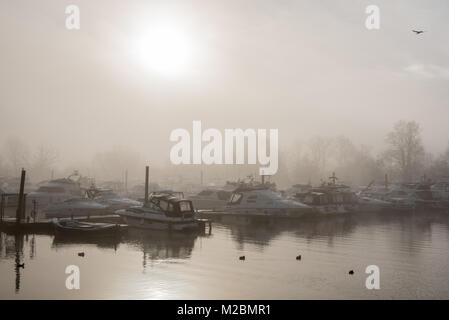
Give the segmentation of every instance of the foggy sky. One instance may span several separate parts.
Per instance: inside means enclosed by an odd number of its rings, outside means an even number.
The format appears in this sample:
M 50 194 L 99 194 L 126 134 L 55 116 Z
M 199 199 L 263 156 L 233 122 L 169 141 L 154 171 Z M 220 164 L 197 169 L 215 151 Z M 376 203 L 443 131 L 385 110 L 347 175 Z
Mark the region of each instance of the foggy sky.
M 424 145 L 432 152 L 442 152 L 449 138 L 449 91 L 448 1 L 356 1 L 344 0 L 312 1 L 248 0 L 214 1 L 30 1 L 16 0 L 0 2 L 0 36 L 1 40 L 0 65 L 0 144 L 9 137 L 18 137 L 32 144 L 45 143 L 59 149 L 63 163 L 90 158 L 98 151 L 120 146 L 139 151 L 153 163 L 168 161 L 171 130 L 180 127 L 191 130 L 192 120 L 201 120 L 204 128 L 279 128 L 280 148 L 287 143 L 316 135 L 329 136 L 345 135 L 357 143 L 382 148 L 386 134 L 397 120 L 416 120 L 422 125 Z M 193 42 L 194 58 L 190 70 L 179 76 L 169 77 L 151 72 L 135 61 L 130 53 L 133 39 L 153 20 L 161 16 L 166 17 L 185 30 Z M 70 4 L 79 5 L 81 13 L 81 30 L 71 32 L 65 28 L 65 7 Z M 365 7 L 370 4 L 379 5 L 381 12 L 381 30 L 370 31 L 365 28 Z M 429 31 L 417 37 L 410 29 L 421 29 Z

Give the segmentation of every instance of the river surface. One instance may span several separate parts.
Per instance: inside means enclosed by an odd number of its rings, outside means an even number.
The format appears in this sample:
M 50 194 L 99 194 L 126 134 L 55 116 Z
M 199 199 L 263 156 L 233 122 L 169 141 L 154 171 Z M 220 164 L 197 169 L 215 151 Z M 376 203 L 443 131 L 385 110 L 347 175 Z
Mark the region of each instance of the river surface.
M 379 215 L 357 215 L 334 217 L 324 217 L 286 223 L 253 221 L 245 219 L 215 222 L 211 234 L 198 235 L 136 230 L 129 230 L 119 238 L 59 238 L 52 235 L 25 235 L 17 236 L 1 233 L 0 250 L 0 299 L 257 299 L 449 299 L 449 214 L 412 213 L 404 214 L 391 213 Z M 365 269 L 370 265 L 376 265 L 380 272 L 380 289 L 367 290 L 365 282 L 368 276 Z M 70 264 L 79 267 L 80 290 L 66 288 L 66 269 Z M 26 263 L 23 269 L 15 263 Z M 348 270 L 355 270 L 351 276 Z M 85 257 L 78 256 L 84 251 Z M 302 260 L 295 259 L 301 254 Z M 238 259 L 244 255 L 245 261 Z

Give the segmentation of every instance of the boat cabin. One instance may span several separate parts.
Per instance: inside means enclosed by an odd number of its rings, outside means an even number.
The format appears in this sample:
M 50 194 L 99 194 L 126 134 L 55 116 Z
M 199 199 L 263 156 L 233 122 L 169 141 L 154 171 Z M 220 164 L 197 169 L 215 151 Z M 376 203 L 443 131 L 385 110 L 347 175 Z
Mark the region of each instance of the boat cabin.
M 143 206 L 157 212 L 165 213 L 166 216 L 170 217 L 174 217 L 193 218 L 194 214 L 194 209 L 191 200 L 180 199 L 176 197 L 167 195 L 155 195 L 149 199 L 149 201 Z
M 321 190 L 312 190 L 306 193 L 297 193 L 295 197 L 305 204 L 314 206 L 327 205 L 340 205 L 357 204 L 357 198 L 355 194 L 351 192 L 330 192 L 326 190 Z

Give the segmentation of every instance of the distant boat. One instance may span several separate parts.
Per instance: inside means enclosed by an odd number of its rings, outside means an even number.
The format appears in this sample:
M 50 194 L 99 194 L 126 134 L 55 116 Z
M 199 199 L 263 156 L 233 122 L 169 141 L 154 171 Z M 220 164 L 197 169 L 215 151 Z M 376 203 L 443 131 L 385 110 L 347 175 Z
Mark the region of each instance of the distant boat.
M 258 185 L 242 185 L 234 191 L 226 205 L 217 211 L 226 214 L 273 217 L 285 217 L 294 218 L 302 216 L 307 213 L 312 212 L 312 208 L 309 206 L 298 201 L 286 199 L 282 198 L 279 194 L 274 191 L 268 186 L 262 184 Z
M 31 203 L 32 200 L 36 200 L 40 208 L 44 208 L 48 205 L 54 203 L 60 202 L 71 198 L 78 197 L 82 197 L 82 191 L 78 182 L 72 180 L 68 178 L 61 179 L 57 179 L 41 183 L 40 187 L 35 191 L 28 193 L 27 200 Z
M 359 205 L 357 195 L 348 186 L 336 183 L 337 178 L 334 173 L 329 179 L 332 181 L 328 183 L 324 183 L 319 187 L 311 188 L 305 192 L 298 192 L 293 198 L 298 200 L 314 208 L 317 213 L 324 214 L 339 214 L 352 213 L 358 211 Z
M 56 218 L 52 218 L 52 222 L 56 232 L 63 234 L 86 234 L 93 235 L 93 234 L 97 235 L 112 234 L 117 232 L 120 230 L 120 226 L 115 224 L 97 223 L 92 223 L 82 222 L 71 220 L 60 220 Z
M 211 189 L 206 189 L 202 191 L 195 195 L 188 197 L 193 203 L 196 209 L 216 209 L 224 206 L 229 200 L 232 192 L 227 191 L 219 189 L 215 189 L 209 188 Z
M 106 206 L 109 211 L 115 211 L 120 209 L 124 209 L 133 206 L 138 206 L 142 204 L 141 202 L 127 198 L 121 197 L 112 191 L 112 189 L 104 189 L 96 188 L 92 186 L 92 187 L 86 190 L 87 197 L 101 204 Z
M 108 206 L 105 205 L 88 198 L 81 198 L 76 198 L 68 199 L 64 201 L 48 205 L 43 211 L 47 218 L 66 218 L 80 216 L 88 216 L 105 215 L 112 212 L 107 210 Z

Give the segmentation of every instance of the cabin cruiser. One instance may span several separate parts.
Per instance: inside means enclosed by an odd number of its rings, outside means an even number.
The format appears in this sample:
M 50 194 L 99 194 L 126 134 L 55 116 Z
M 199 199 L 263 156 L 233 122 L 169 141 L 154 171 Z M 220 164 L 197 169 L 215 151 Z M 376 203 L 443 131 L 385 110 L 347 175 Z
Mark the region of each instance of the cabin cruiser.
M 60 202 L 71 198 L 78 197 L 82 197 L 82 191 L 78 182 L 74 181 L 69 178 L 63 178 L 41 183 L 38 189 L 32 192 L 27 195 L 27 201 L 36 200 L 40 208 L 44 208 L 48 205 L 52 203 Z
M 193 204 L 196 209 L 210 209 L 214 210 L 223 207 L 229 200 L 232 192 L 227 191 L 219 189 L 205 189 L 197 194 L 189 197 Z
M 432 186 L 428 183 L 404 183 L 400 184 L 394 184 L 390 186 L 376 187 L 372 187 L 362 193 L 365 196 L 372 198 L 386 201 L 392 204 L 391 205 L 390 210 L 407 211 L 418 209 L 443 209 L 449 207 L 449 201 L 445 201 L 438 195 L 442 195 L 445 193 L 440 193 Z
M 86 194 L 88 198 L 94 200 L 99 203 L 106 206 L 110 211 L 115 211 L 120 209 L 124 209 L 133 206 L 138 206 L 143 204 L 139 201 L 126 198 L 123 198 L 119 196 L 110 189 L 101 189 L 90 186 L 92 187 L 86 190 Z
M 116 214 L 120 215 L 126 224 L 130 226 L 144 229 L 167 230 L 172 230 L 181 231 L 198 229 L 200 225 L 198 220 L 194 218 L 194 208 L 190 200 L 181 199 L 167 194 L 152 195 L 149 200 L 142 206 L 136 206 L 116 211 Z
M 431 190 L 433 198 L 437 200 L 445 201 L 449 201 L 449 179 L 448 177 L 447 181 L 441 181 L 436 183 L 431 186 Z
M 393 205 L 391 202 L 386 201 L 378 199 L 372 198 L 366 196 L 362 196 L 358 194 L 357 197 L 358 208 L 358 212 L 363 213 L 369 213 L 385 211 L 385 210 L 392 209 Z
M 322 184 L 320 187 L 312 188 L 308 191 L 303 193 L 297 193 L 294 198 L 310 206 L 316 210 L 316 212 L 323 214 L 331 214 L 352 213 L 357 211 L 359 207 L 358 204 L 358 200 L 356 194 L 348 186 L 335 184 L 331 183 L 332 184 Z
M 283 195 L 288 198 L 294 197 L 297 193 L 304 193 L 309 191 L 312 187 L 310 183 L 308 184 L 296 184 L 282 192 Z
M 127 193 L 127 196 L 133 199 L 136 199 L 140 201 L 140 199 L 143 199 L 143 197 L 145 194 L 145 184 L 136 184 L 138 185 L 134 185 Z M 151 192 L 162 189 L 161 188 L 157 183 L 149 183 L 149 190 L 147 191 Z
M 49 204 L 43 211 L 47 218 L 58 218 L 80 216 L 85 216 L 104 215 L 112 212 L 107 210 L 108 206 L 97 202 L 94 200 L 87 198 L 83 198 L 72 198 L 61 202 Z
M 258 185 L 243 184 L 233 192 L 228 203 L 218 211 L 225 213 L 242 215 L 261 216 L 284 217 L 299 217 L 312 211 L 311 207 L 297 201 L 283 198 L 269 187 L 262 184 Z
M 395 190 L 389 193 L 387 200 L 393 201 L 398 199 L 413 204 L 413 208 L 417 210 L 426 209 L 441 209 L 448 208 L 449 202 L 441 201 L 441 199 L 436 199 L 429 183 L 403 183 L 400 189 Z

